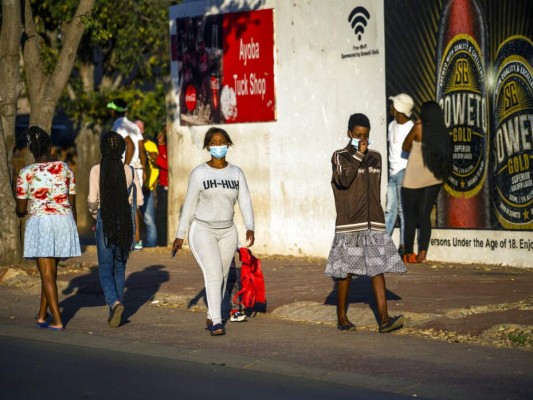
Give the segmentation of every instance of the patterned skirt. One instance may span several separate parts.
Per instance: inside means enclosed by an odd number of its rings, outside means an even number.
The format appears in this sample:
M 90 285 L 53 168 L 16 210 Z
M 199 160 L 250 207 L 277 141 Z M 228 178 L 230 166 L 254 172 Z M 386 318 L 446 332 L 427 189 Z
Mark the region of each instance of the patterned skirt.
M 31 259 L 42 257 L 67 258 L 81 255 L 80 243 L 76 224 L 71 213 L 67 215 L 54 215 L 34 216 L 29 218 L 26 224 L 24 242 L 24 258 Z
M 384 231 L 365 230 L 365 231 L 342 233 L 336 233 L 333 242 L 329 255 L 325 273 L 326 276 L 334 278 L 346 278 L 347 274 L 362 275 L 373 277 L 385 273 L 402 273 L 406 272 L 406 268 L 390 236 Z

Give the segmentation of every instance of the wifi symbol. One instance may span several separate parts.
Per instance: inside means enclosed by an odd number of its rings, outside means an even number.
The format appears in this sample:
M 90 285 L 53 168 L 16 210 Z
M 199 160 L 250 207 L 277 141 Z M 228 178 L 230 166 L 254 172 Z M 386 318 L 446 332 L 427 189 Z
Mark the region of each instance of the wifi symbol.
M 361 36 L 364 32 L 367 25 L 367 20 L 370 19 L 370 15 L 368 11 L 364 7 L 358 6 L 352 10 L 348 18 L 348 22 L 351 22 L 351 25 L 354 31 L 357 36 L 359 41 L 361 40 Z

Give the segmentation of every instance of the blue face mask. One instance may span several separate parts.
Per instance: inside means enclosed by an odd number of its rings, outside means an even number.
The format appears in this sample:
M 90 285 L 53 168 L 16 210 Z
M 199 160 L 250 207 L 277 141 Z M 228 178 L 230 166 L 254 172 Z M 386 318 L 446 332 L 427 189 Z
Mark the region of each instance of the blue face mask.
M 227 145 L 224 145 L 220 146 L 211 146 L 209 147 L 209 151 L 212 156 L 217 159 L 221 159 L 222 158 L 226 155 L 228 148 L 228 146 Z
M 356 148 L 354 149 L 359 150 L 359 143 L 362 141 L 359 139 L 353 138 L 351 140 L 351 144 Z M 371 144 L 371 140 L 369 138 L 367 142 L 369 146 Z

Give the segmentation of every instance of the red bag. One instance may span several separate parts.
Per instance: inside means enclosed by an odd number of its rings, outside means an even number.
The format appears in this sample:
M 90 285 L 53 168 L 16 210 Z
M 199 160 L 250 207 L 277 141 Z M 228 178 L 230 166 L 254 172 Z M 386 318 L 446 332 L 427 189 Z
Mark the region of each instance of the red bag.
M 251 254 L 251 252 L 248 248 L 241 247 L 239 250 L 239 258 L 242 263 L 241 270 L 241 290 L 234 295 L 233 302 L 242 306 L 246 309 L 252 309 L 256 303 L 266 304 L 266 297 L 264 279 L 261 267 L 261 261 Z M 240 295 L 241 301 L 239 302 L 238 300 Z

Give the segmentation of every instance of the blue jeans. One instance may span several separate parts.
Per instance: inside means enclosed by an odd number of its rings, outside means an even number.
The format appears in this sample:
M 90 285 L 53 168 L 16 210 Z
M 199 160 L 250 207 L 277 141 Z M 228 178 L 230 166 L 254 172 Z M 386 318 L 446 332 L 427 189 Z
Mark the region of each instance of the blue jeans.
M 154 191 L 143 189 L 144 199 L 144 203 L 140 209 L 143 216 L 143 220 L 145 225 L 146 231 L 146 239 L 143 247 L 153 247 L 157 246 L 157 231 L 155 219 L 155 212 L 154 199 L 155 195 Z
M 98 213 L 96 225 L 96 239 L 98 262 L 98 267 L 100 282 L 104 293 L 106 304 L 111 308 L 116 301 L 123 302 L 125 286 L 125 273 L 127 258 L 122 257 L 118 248 L 114 245 L 106 246 L 100 214 Z
M 386 199 L 385 220 L 387 232 L 392 235 L 398 214 L 400 218 L 400 245 L 404 245 L 404 218 L 402 210 L 401 195 L 401 188 L 405 172 L 404 168 L 396 174 L 389 177 Z

